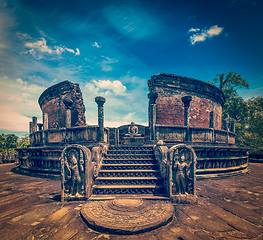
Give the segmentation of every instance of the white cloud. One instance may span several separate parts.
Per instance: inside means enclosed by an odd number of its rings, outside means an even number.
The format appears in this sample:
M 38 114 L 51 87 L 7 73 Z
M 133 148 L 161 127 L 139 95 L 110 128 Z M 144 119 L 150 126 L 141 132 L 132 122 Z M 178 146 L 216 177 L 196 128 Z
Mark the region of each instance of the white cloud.
M 216 25 L 207 30 L 207 32 L 206 32 L 209 37 L 212 37 L 220 34 L 223 30 L 223 28 L 221 27 L 219 27 Z
M 194 33 L 190 38 L 191 44 L 193 45 L 197 42 L 202 42 L 206 40 L 207 38 L 211 38 L 218 35 L 222 33 L 223 29 L 222 27 L 217 27 L 219 26 L 215 25 L 209 28 L 210 29 L 205 28 L 201 30 L 197 28 L 195 29 L 193 28 L 189 29 L 188 33 Z
M 55 78 L 51 83 L 51 85 L 58 83 L 57 82 L 57 78 Z
M 27 33 L 23 33 L 17 32 L 16 35 L 21 39 L 32 39 L 32 37 L 30 37 Z
M 21 79 L 22 78 L 19 78 L 15 80 L 17 81 L 15 82 L 19 83 L 15 86 L 21 89 L 30 91 L 41 92 L 45 90 L 45 88 L 41 86 L 34 84 L 29 84 Z
M 41 38 L 41 39 L 35 42 L 29 42 L 25 43 L 25 46 L 30 49 L 29 50 L 25 52 L 20 52 L 23 53 L 28 53 L 35 57 L 35 58 L 39 59 L 43 58 L 43 55 L 41 53 L 52 55 L 60 55 L 65 52 L 67 52 L 72 53 L 76 55 L 80 55 L 80 52 L 78 48 L 76 48 L 76 51 L 72 49 L 61 45 L 62 46 L 57 46 L 51 47 L 47 45 L 47 42 L 45 38 Z
M 20 78 L 14 80 L 7 77 L 0 77 L 0 128 L 3 130 L 15 131 L 19 131 L 28 132 L 28 126 L 31 116 L 39 116 L 39 120 L 41 115 L 41 111 L 37 101 L 40 95 L 46 88 L 35 84 L 30 84 Z
M 100 46 L 99 46 L 97 42 L 93 42 L 95 43 L 91 46 L 94 46 L 98 48 L 102 47 Z
M 118 62 L 118 60 L 112 59 L 108 57 L 102 56 L 101 57 L 105 59 L 106 60 L 104 60 L 98 64 L 101 66 L 102 70 L 102 71 L 106 71 L 107 72 L 112 70 L 113 69 L 111 65 L 110 64 L 117 62 Z
M 50 53 L 50 54 L 54 51 L 46 45 L 46 41 L 43 37 L 41 40 L 31 43 L 26 43 L 25 46 L 32 49 L 37 49 L 42 52 Z
M 75 55 L 80 55 L 80 51 L 77 47 L 76 49 L 76 51 Z
M 198 28 L 192 28 L 188 30 L 188 33 L 193 32 L 197 32 L 201 30 Z
M 110 95 L 125 96 L 126 94 L 126 88 L 121 82 L 117 80 L 113 81 L 107 80 L 92 80 L 92 83 L 88 83 L 86 84 L 86 88 L 91 92 L 97 94 L 95 95 L 101 94 L 106 95 Z
M 15 111 L 7 105 L 2 105 L 1 103 L 0 108 L 0 113 L 1 111 L 0 118 L 0 128 L 3 130 L 16 131 L 27 132 L 29 128 L 29 122 L 32 120 L 28 117 L 24 116 L 16 111 Z

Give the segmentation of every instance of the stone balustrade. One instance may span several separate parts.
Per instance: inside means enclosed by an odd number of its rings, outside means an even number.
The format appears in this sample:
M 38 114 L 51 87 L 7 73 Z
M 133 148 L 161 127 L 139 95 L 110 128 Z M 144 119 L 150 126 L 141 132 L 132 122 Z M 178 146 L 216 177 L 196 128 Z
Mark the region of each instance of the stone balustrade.
M 18 157 L 17 152 L 13 149 L 11 149 L 11 153 L 9 149 L 6 151 L 0 152 L 0 164 L 9 163 L 15 163 L 17 161 Z

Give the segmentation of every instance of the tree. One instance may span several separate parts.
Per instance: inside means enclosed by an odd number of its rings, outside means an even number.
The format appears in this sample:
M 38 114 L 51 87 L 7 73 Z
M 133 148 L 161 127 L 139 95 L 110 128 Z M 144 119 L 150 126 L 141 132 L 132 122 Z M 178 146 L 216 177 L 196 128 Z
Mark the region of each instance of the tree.
M 1 150 L 9 149 L 12 148 L 16 148 L 17 146 L 17 144 L 18 136 L 17 136 L 14 134 L 1 134 L 0 140 L 0 144 Z
M 217 77 L 213 79 L 213 80 L 212 84 L 218 86 L 218 88 L 222 90 L 225 96 L 225 103 L 223 109 L 223 114 L 229 114 L 230 118 L 234 119 L 238 121 L 237 116 L 238 116 L 237 111 L 242 110 L 242 113 L 243 111 L 246 116 L 247 114 L 247 108 L 243 109 L 242 107 L 246 105 L 244 100 L 238 95 L 236 87 L 237 88 L 243 88 L 241 87 L 249 88 L 249 83 L 238 74 L 235 72 L 231 71 L 227 73 L 221 73 L 216 75 Z M 237 107 L 241 107 L 239 108 L 237 110 Z
M 29 144 L 30 146 L 29 135 L 27 134 L 19 138 L 18 143 L 18 148 L 26 148 Z
M 218 86 L 223 92 L 225 96 L 226 101 L 223 107 L 223 114 L 228 114 L 231 119 L 235 120 L 236 124 L 236 142 L 239 146 L 250 148 L 251 153 L 263 154 L 263 97 L 252 98 L 246 101 L 238 95 L 237 88 L 243 88 L 241 87 L 249 88 L 249 85 L 247 81 L 241 77 L 241 75 L 232 71 L 227 73 L 217 74 L 213 80 L 212 84 Z
M 249 147 L 252 153 L 263 154 L 263 97 L 255 97 L 257 98 L 252 98 L 247 101 L 249 112 L 248 122 L 246 126 L 246 130 L 244 138 L 244 145 Z

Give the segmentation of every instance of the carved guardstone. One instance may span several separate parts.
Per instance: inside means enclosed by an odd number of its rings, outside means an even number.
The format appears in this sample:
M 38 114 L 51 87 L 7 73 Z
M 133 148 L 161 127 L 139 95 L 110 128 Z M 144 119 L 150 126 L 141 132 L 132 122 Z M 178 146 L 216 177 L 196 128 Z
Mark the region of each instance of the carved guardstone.
M 179 203 L 197 203 L 196 188 L 195 184 L 196 182 L 196 156 L 195 152 L 192 147 L 188 146 L 184 144 L 179 144 L 174 146 L 169 149 L 169 168 L 168 172 L 169 174 L 168 178 L 169 180 L 168 189 L 168 193 L 170 198 L 172 202 Z
M 91 154 L 89 149 L 85 147 L 80 145 L 74 144 L 75 145 L 70 145 L 64 148 L 62 152 L 61 159 L 61 184 L 62 188 L 61 197 L 61 201 L 68 200 L 68 201 L 73 200 L 85 200 L 89 198 L 91 194 L 92 177 L 91 160 Z

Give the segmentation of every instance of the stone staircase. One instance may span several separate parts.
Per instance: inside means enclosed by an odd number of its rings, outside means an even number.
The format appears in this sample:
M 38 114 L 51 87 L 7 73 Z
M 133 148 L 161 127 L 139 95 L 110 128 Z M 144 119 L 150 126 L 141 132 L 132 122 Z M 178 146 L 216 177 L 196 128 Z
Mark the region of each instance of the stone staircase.
M 109 147 L 108 153 L 103 162 L 99 175 L 96 179 L 95 184 L 93 187 L 93 194 L 92 198 L 96 198 L 124 196 L 127 197 L 137 195 L 140 197 L 149 197 L 156 198 L 165 196 L 164 181 L 160 174 L 158 163 L 154 156 L 152 146 L 137 146 L 127 145 L 125 146 L 113 146 Z

